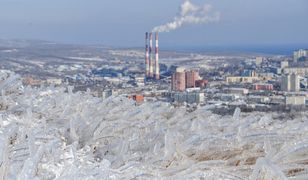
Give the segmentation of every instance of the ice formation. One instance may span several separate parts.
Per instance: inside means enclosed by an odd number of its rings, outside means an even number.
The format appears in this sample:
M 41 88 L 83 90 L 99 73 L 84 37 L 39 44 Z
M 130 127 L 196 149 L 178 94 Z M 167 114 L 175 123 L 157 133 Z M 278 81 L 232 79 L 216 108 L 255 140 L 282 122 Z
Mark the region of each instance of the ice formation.
M 0 179 L 149 179 L 285 179 L 308 179 L 308 138 L 307 113 L 291 115 L 271 113 L 241 113 L 238 108 L 233 115 L 221 116 L 210 112 L 207 107 L 201 107 L 190 113 L 183 107 L 174 107 L 167 103 L 161 102 L 147 102 L 137 107 L 134 102 L 122 96 L 112 97 L 104 101 L 84 93 L 72 93 L 72 88 L 39 87 L 39 88 L 23 87 L 19 76 L 7 71 L 0 71 L 1 104 L 0 125 Z

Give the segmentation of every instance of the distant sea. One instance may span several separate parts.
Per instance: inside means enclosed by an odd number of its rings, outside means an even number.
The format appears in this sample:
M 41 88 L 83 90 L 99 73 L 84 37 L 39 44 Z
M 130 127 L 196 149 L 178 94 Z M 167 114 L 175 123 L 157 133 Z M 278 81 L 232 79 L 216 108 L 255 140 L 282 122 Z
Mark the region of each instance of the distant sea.
M 308 44 L 298 44 L 294 45 L 257 45 L 237 46 L 200 46 L 180 47 L 181 46 L 173 47 L 161 47 L 161 50 L 169 51 L 173 51 L 189 53 L 189 52 L 194 53 L 248 53 L 255 54 L 276 55 L 282 55 L 291 56 L 293 55 L 293 51 L 300 49 L 308 49 Z

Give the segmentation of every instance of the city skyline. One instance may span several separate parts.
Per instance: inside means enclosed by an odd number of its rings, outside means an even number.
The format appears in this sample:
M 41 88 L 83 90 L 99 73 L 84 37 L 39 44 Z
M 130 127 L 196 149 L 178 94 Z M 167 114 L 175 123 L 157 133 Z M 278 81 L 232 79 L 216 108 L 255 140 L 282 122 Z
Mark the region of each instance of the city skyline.
M 35 39 L 46 40 L 63 43 L 92 44 L 99 44 L 120 47 L 142 47 L 144 32 L 149 31 L 156 26 L 173 21 L 174 17 L 178 15 L 180 5 L 185 1 L 179 0 L 168 2 L 160 0 L 150 2 L 146 2 L 139 0 L 135 0 L 127 2 L 106 0 L 102 1 L 95 0 L 90 3 L 79 0 L 75 1 L 70 0 L 63 2 L 58 0 L 52 1 L 42 1 L 32 0 L 28 1 L 18 0 L 2 0 L 0 8 L 0 22 L 3 26 L 0 30 L 0 38 L 9 39 L 13 38 L 22 39 Z M 257 1 L 253 1 L 235 0 L 231 2 L 223 0 L 214 1 L 208 0 L 191 0 L 190 2 L 201 7 L 205 4 L 211 7 L 213 11 L 219 13 L 219 19 L 213 22 L 205 23 L 189 24 L 171 32 L 160 34 L 162 44 L 166 47 L 189 47 L 212 46 L 217 47 L 240 46 L 248 45 L 255 46 L 288 45 L 306 45 L 308 38 L 307 30 L 308 24 L 303 22 L 303 18 L 308 15 L 306 8 L 308 4 L 305 0 L 301 0 L 293 1 L 289 0 L 281 1 L 275 0 L 267 1 L 263 0 Z
M 254 180 L 275 179 L 308 179 L 308 23 L 306 23 L 308 0 L 157 0 L 153 1 L 137 0 L 52 0 L 0 0 L 0 174 L 0 179 L 172 179 L 250 179 Z

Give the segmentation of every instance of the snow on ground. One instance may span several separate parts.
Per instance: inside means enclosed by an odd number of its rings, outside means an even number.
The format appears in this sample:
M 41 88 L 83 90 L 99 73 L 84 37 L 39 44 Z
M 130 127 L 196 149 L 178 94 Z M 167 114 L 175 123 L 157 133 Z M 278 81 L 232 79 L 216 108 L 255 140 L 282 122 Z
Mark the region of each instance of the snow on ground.
M 43 87 L 36 89 L 21 86 L 19 76 L 6 71 L 0 71 L 1 104 L 0 121 L 0 179 L 131 179 L 250 179 L 308 179 L 308 138 L 307 113 L 291 115 L 257 113 L 243 114 L 238 108 L 232 116 L 222 116 L 209 112 L 206 106 L 200 108 L 193 112 L 187 112 L 185 108 L 175 108 L 166 103 L 158 102 L 148 102 L 138 106 L 132 101 L 124 97 L 113 97 L 104 101 L 86 94 L 72 93 L 72 87 L 64 88 Z
M 115 56 L 131 57 L 136 58 L 142 58 L 144 57 L 144 53 L 143 51 L 133 50 L 110 50 L 108 51 L 110 55 Z
M 103 59 L 99 57 L 66 57 L 69 59 L 74 60 L 89 61 L 104 61 L 107 59 Z

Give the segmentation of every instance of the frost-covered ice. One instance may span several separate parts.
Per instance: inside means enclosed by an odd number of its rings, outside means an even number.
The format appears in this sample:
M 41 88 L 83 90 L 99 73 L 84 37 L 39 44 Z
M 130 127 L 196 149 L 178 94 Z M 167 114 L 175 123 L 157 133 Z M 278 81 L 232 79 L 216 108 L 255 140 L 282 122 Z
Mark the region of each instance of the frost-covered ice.
M 51 87 L 35 89 L 28 87 L 22 87 L 18 76 L 6 71 L 0 71 L 1 104 L 0 125 L 0 179 L 131 179 L 198 179 L 202 177 L 206 179 L 308 179 L 308 127 L 307 113 L 291 115 L 260 113 L 241 113 L 238 108 L 232 116 L 219 116 L 208 111 L 206 107 L 202 107 L 193 112 L 187 112 L 185 108 L 175 108 L 166 103 L 158 102 L 148 102 L 136 107 L 134 102 L 124 97 L 113 97 L 103 101 L 87 94 L 71 93 L 72 89 L 56 88 Z

